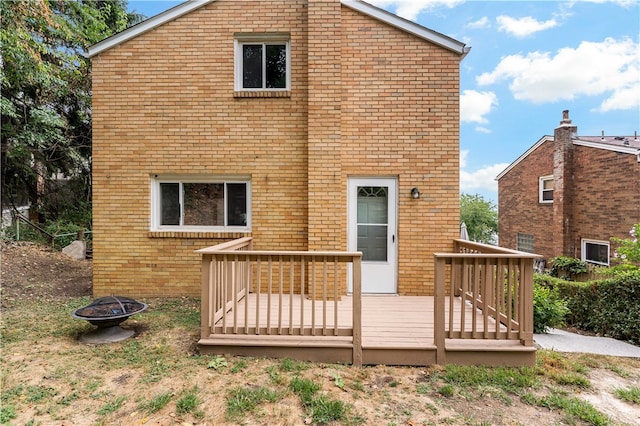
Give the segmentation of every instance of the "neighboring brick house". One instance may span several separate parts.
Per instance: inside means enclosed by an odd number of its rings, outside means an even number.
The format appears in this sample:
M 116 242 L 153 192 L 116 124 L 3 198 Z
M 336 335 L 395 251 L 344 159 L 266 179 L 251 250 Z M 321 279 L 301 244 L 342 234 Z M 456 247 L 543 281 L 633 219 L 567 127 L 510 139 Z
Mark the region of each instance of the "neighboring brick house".
M 568 111 L 564 111 L 562 120 L 552 136 L 544 136 L 515 161 L 497 176 L 499 191 L 499 238 L 501 246 L 541 254 L 547 259 L 561 255 L 577 258 L 601 265 L 609 265 L 613 255 L 610 238 L 630 238 L 629 233 L 634 223 L 640 223 L 640 141 L 637 136 L 618 137 L 603 136 L 578 136 L 577 129 L 570 121 Z
M 429 294 L 433 291 L 433 252 L 450 251 L 459 226 L 459 63 L 469 50 L 464 44 L 360 1 L 316 0 L 195 1 L 180 5 L 91 47 L 93 82 L 93 175 L 94 295 L 176 296 L 200 294 L 200 257 L 194 250 L 250 235 L 255 250 L 363 250 L 371 265 L 363 264 L 363 290 L 374 293 Z M 412 188 L 419 190 L 420 198 L 412 197 Z

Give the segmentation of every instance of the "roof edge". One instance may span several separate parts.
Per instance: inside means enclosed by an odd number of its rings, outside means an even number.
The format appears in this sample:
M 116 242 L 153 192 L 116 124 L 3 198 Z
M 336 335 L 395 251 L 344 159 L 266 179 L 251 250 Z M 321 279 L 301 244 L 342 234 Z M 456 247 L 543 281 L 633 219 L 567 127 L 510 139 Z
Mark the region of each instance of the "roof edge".
M 494 180 L 497 181 L 505 175 L 523 160 L 530 154 L 534 151 L 544 143 L 548 141 L 553 142 L 554 140 L 554 136 L 546 135 L 541 138 L 533 145 L 506 168 L 499 174 L 498 174 Z
M 424 39 L 461 55 L 461 60 L 468 54 L 471 48 L 464 43 L 430 29 L 414 22 L 407 20 L 387 11 L 374 6 L 360 0 L 341 0 L 341 4 L 352 9 L 372 17 L 399 29 Z
M 440 33 L 359 0 L 341 0 L 341 4 L 383 22 L 461 55 L 461 60 L 468 54 L 471 48 L 463 43 Z M 117 45 L 134 38 L 153 29 L 216 0 L 189 0 L 123 31 L 101 41 L 89 47 L 87 56 L 90 58 Z
M 617 152 L 625 154 L 629 154 L 638 156 L 638 160 L 640 163 L 640 152 L 637 148 L 631 147 L 620 146 L 582 140 L 578 137 L 572 139 L 572 144 L 574 145 Z M 524 153 L 513 162 L 509 166 L 496 176 L 495 180 L 497 181 L 500 179 L 523 160 L 536 149 L 546 141 L 554 142 L 554 136 L 545 135 Z
M 607 150 L 622 153 L 630 154 L 635 155 L 640 154 L 640 152 L 637 148 L 606 144 L 598 143 L 599 142 L 583 141 L 578 138 L 572 140 L 572 144 L 576 145 L 594 148 Z
M 90 58 L 117 45 L 136 37 L 166 23 L 216 0 L 189 0 L 150 18 L 147 19 L 123 31 L 105 39 L 89 47 L 87 56 Z

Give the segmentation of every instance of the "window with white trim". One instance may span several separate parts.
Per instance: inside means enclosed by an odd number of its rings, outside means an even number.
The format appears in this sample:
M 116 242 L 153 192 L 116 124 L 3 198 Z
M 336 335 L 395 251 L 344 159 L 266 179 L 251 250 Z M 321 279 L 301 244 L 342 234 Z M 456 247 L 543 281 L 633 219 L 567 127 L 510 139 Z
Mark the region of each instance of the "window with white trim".
M 219 232 L 241 232 L 250 230 L 250 182 L 246 180 L 232 180 L 209 178 L 154 178 L 152 185 L 152 230 L 208 231 Z
M 290 90 L 290 34 L 277 34 L 242 34 L 236 35 L 235 42 L 235 91 L 285 91 Z
M 581 257 L 583 261 L 600 265 L 609 266 L 610 246 L 608 241 L 602 241 L 586 239 L 582 239 L 581 244 Z
M 539 203 L 553 203 L 553 174 L 548 176 L 544 176 L 539 178 Z

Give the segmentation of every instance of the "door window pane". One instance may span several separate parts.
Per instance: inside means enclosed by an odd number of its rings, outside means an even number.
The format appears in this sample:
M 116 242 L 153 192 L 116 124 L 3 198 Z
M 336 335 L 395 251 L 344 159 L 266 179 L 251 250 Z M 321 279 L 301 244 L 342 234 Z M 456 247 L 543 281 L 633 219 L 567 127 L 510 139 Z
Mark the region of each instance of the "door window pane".
M 365 223 L 388 224 L 388 191 L 386 187 L 358 187 L 357 212 L 357 219 L 358 223 Z
M 387 225 L 358 225 L 358 229 L 357 250 L 363 253 L 362 261 L 387 261 Z
M 184 225 L 207 226 L 224 226 L 224 184 L 218 183 L 183 183 L 184 197 Z
M 357 239 L 357 250 L 363 253 L 362 261 L 387 261 L 387 254 L 388 208 L 388 187 L 372 187 L 358 187 L 357 206 L 357 228 L 358 232 Z
M 180 210 L 179 187 L 179 183 L 161 183 L 160 186 L 161 210 L 161 217 L 160 221 L 161 225 L 180 225 Z

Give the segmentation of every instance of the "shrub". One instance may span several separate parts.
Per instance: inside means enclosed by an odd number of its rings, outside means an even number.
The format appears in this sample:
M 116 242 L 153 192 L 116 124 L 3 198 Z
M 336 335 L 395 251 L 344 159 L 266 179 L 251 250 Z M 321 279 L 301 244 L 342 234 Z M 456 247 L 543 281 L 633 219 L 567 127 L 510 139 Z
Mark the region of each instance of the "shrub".
M 556 281 L 555 287 L 560 297 L 566 300 L 570 312 L 566 317 L 566 322 L 584 330 L 635 343 L 640 343 L 640 270 L 635 270 L 615 273 L 612 278 L 582 283 L 563 281 Z
M 563 325 L 565 316 L 569 311 L 567 307 L 567 303 L 559 297 L 558 292 L 555 288 L 547 286 L 536 281 L 534 281 L 533 298 L 534 322 L 534 333 L 545 333 L 551 328 Z
M 565 279 L 575 281 L 578 276 L 589 272 L 587 263 L 578 259 L 564 256 L 559 256 L 552 259 L 552 267 L 549 273 L 551 276 Z
M 617 245 L 617 247 L 614 253 L 614 258 L 621 262 L 623 264 L 631 264 L 640 267 L 640 242 L 638 238 L 640 235 L 640 224 L 635 224 L 629 233 L 631 237 L 630 239 L 611 238 L 612 242 Z

